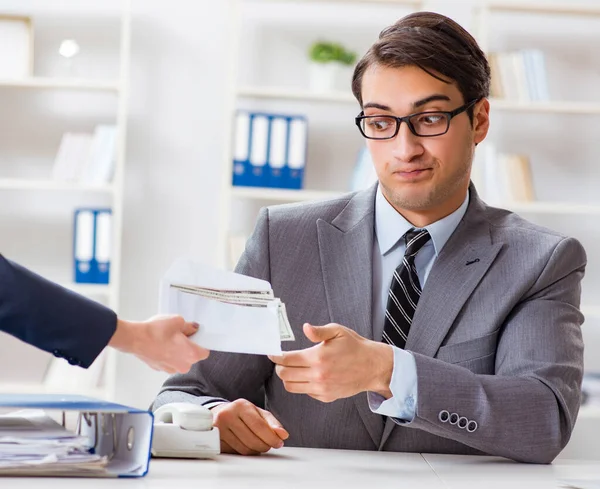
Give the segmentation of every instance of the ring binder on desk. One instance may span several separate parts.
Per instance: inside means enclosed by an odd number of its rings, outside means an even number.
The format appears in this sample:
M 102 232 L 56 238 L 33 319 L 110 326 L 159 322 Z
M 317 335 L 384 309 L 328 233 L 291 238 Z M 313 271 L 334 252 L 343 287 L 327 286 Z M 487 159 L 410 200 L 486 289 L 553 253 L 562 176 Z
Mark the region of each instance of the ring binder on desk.
M 107 464 L 103 472 L 84 474 L 90 477 L 142 477 L 147 474 L 151 452 L 153 423 L 153 415 L 149 412 L 77 395 L 31 394 L 26 395 L 16 394 L 1 394 L 0 399 L 0 409 L 12 408 L 19 409 L 36 409 L 60 411 L 64 427 L 66 418 L 65 413 L 69 411 L 79 412 L 76 433 L 88 438 L 91 453 L 107 458 Z M 38 466 L 28 474 L 28 467 L 19 468 L 18 472 L 7 473 L 7 475 L 23 475 L 82 476 L 81 472 L 72 473 L 69 468 L 62 471 L 54 464 L 49 466 L 46 472 Z M 4 474 L 0 469 L 0 475 Z

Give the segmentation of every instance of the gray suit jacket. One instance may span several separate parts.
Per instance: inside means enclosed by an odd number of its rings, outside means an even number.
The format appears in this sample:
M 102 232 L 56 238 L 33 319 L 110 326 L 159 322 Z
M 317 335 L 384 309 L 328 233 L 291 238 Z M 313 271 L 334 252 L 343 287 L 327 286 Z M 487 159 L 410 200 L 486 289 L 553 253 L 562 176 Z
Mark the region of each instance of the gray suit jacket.
M 243 397 L 271 411 L 291 434 L 287 446 L 464 454 L 493 454 L 527 462 L 550 463 L 568 441 L 579 410 L 584 346 L 581 338 L 580 286 L 587 259 L 580 242 L 528 222 L 509 211 L 485 206 L 472 187 L 467 213 L 435 261 L 417 307 L 406 346 L 415 356 L 418 379 L 418 400 L 414 422 L 402 426 L 369 410 L 366 392 L 327 405 L 304 395 L 287 394 L 268 357 L 214 352 L 209 359 L 196 364 L 188 374 L 171 376 L 165 383 L 153 406 L 184 400 L 203 404 L 217 398 L 232 400 Z M 372 340 L 372 251 L 374 236 L 374 199 L 376 187 L 330 201 L 263 208 L 236 271 L 270 281 L 276 296 L 284 301 L 297 341 L 283 343 L 284 349 L 295 350 L 313 346 L 302 334 L 303 322 L 321 325 L 335 321 Z M 444 420 L 444 410 L 477 423 L 474 432 Z

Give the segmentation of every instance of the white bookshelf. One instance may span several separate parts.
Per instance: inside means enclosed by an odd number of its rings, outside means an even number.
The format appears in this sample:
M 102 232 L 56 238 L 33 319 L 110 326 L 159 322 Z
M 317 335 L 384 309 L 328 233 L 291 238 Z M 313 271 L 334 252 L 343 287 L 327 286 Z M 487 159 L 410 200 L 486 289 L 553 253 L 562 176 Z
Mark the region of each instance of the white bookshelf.
M 558 202 L 543 202 L 539 201 L 529 202 L 510 202 L 509 201 L 496 204 L 490 204 L 499 207 L 509 209 L 517 213 L 538 214 L 571 215 L 593 216 L 600 215 L 600 204 L 585 204 Z
M 103 185 L 94 185 L 48 180 L 0 177 L 0 192 L 27 192 L 27 196 L 39 193 L 47 203 L 61 202 L 58 207 L 63 206 L 65 196 L 78 207 L 86 207 L 100 198 L 109 203 L 112 213 L 112 238 L 110 284 L 83 284 L 65 281 L 51 275 L 46 277 L 73 291 L 103 303 L 115 311 L 119 309 L 123 220 L 125 154 L 126 146 L 131 29 L 131 0 L 113 0 L 114 9 L 110 15 L 118 29 L 119 40 L 114 44 L 117 75 L 103 79 L 74 77 L 33 76 L 19 79 L 0 79 L 0 92 L 20 93 L 14 100 L 25 101 L 39 92 L 56 91 L 64 94 L 77 93 L 77 103 L 84 105 L 89 101 L 89 112 L 94 114 L 97 106 L 97 94 L 114 95 L 115 108 L 110 118 L 117 129 L 116 159 L 112 183 Z M 0 381 L 0 392 L 74 392 L 110 400 L 114 400 L 116 377 L 116 352 L 108 347 L 88 371 L 66 365 L 63 360 L 51 358 L 49 368 L 58 367 L 59 376 L 52 379 L 44 378 L 41 384 L 36 382 L 11 383 L 10 377 L 5 381 Z M 32 3 L 18 7 L 26 10 L 18 12 L 34 19 L 34 27 L 36 14 L 45 19 L 54 16 L 64 16 L 58 9 L 49 14 L 43 7 Z M 76 388 L 59 385 L 61 376 L 81 378 Z M 61 112 L 60 116 L 64 118 L 72 117 L 72 125 L 67 119 L 67 124 L 76 128 L 81 122 L 77 114 Z M 65 207 L 65 218 L 67 222 L 72 219 L 72 204 Z M 102 110 L 96 123 L 103 123 L 110 111 Z M 61 278 L 70 276 L 74 273 L 70 264 L 68 269 L 59 273 Z M 50 173 L 51 167 L 55 154 L 49 154 L 46 174 Z M 88 374 L 99 380 L 98 385 L 93 385 Z M 39 363 L 40 352 L 30 350 Z M 9 239 L 13 242 L 20 236 L 11 235 Z M 39 110 L 45 111 L 44 104 L 39 104 Z M 49 112 L 43 116 L 53 117 L 53 113 Z M 18 361 L 27 362 L 25 357 Z M 99 23 L 97 29 L 103 29 Z M 70 18 L 65 16 L 61 20 Z
M 317 93 L 306 90 L 282 87 L 258 87 L 246 86 L 241 88 L 236 92 L 239 97 L 262 99 L 290 100 L 312 102 L 358 104 L 352 92 L 343 92 Z M 568 102 L 555 101 L 551 102 L 522 102 L 514 100 L 509 100 L 490 98 L 491 109 L 505 111 L 565 114 L 600 115 L 600 103 Z
M 555 183 L 553 193 L 556 197 L 556 201 L 510 202 L 500 206 L 522 214 L 534 222 L 539 218 L 543 218 L 541 224 L 572 235 L 575 230 L 581 240 L 594 233 L 600 213 L 600 198 L 577 203 L 561 201 L 563 186 L 576 185 L 577 180 L 569 177 L 581 178 L 574 169 L 570 172 L 565 172 L 564 180 Z M 575 16 L 591 19 L 598 17 L 595 25 L 600 28 L 600 9 L 592 6 L 566 2 L 562 4 L 554 3 L 501 2 L 489 1 L 476 12 L 478 40 L 483 50 L 490 53 L 496 50 L 496 45 L 492 45 L 493 36 L 500 23 L 495 14 L 510 15 L 506 23 L 525 16 L 529 24 L 537 26 L 549 19 L 554 22 L 556 18 L 565 21 Z M 585 121 L 586 127 L 597 127 L 596 116 L 600 116 L 600 103 L 592 99 L 593 93 L 589 95 L 590 101 L 581 101 L 582 93 L 575 93 L 579 101 L 553 100 L 546 102 L 524 102 L 500 99 L 490 99 L 492 113 L 517 112 L 521 118 L 537 117 L 536 121 L 541 121 L 540 113 L 545 121 L 556 121 L 555 129 L 549 124 L 540 123 L 541 130 L 548 131 L 547 139 L 559 138 L 563 135 L 560 115 L 568 116 L 571 125 L 578 117 Z M 596 433 L 600 427 L 600 406 L 585 405 L 580 408 L 577 422 L 570 441 L 564 452 L 564 456 L 598 454 Z M 587 358 L 590 352 L 594 357 L 600 346 L 595 333 L 588 328 L 595 328 L 600 318 L 600 299 L 589 293 L 586 302 L 580 306 L 587 321 L 583 328 Z M 586 246 L 588 261 L 583 288 L 595 290 L 600 264 L 600 256 L 595 247 Z M 543 171 L 545 166 L 559 165 L 563 162 L 550 159 L 542 165 L 533 168 L 533 180 L 543 184 L 549 181 Z M 587 140 L 580 139 L 577 145 L 588 144 L 595 148 L 597 137 L 591 131 L 586 134 Z M 529 150 L 533 153 L 544 148 L 539 147 L 544 138 L 537 134 Z M 526 42 L 527 36 L 518 36 L 519 43 Z M 590 179 L 598 178 L 598 173 L 585 176 Z M 565 144 L 569 145 L 569 135 L 564 135 Z M 561 43 L 569 43 L 561 37 Z M 566 224 L 569 230 L 562 230 Z M 504 142 L 510 141 L 505 135 Z M 524 44 L 521 48 L 530 48 Z M 568 77 L 568 72 L 562 75 Z
M 87 79 L 63 79 L 47 77 L 30 77 L 22 79 L 0 79 L 0 88 L 46 89 L 58 89 L 73 90 L 90 91 L 113 92 L 118 93 L 121 89 L 120 81 L 85 80 Z
M 264 188 L 242 187 L 233 187 L 231 193 L 233 197 L 240 199 L 246 199 L 262 201 L 268 201 L 277 203 L 288 202 L 297 202 L 319 200 L 336 198 L 344 194 L 341 192 L 323 191 L 315 190 L 296 190 L 280 189 Z
M 311 102 L 340 103 L 352 103 L 357 104 L 357 101 L 351 92 L 342 92 L 318 93 L 305 90 L 281 87 L 258 87 L 246 86 L 239 89 L 237 93 L 239 97 L 255 98 L 260 99 L 270 99 L 291 100 Z
M 491 1 L 486 3 L 486 8 L 491 11 L 504 12 L 510 12 L 532 14 L 546 14 L 564 16 L 568 15 L 581 16 L 600 16 L 600 8 L 595 7 L 588 4 L 578 4 L 577 2 L 561 4 L 543 3 L 539 2 L 535 3 L 529 2 L 509 2 Z
M 231 0 L 232 10 L 230 30 L 233 45 L 229 62 L 227 115 L 231 124 L 234 118 L 235 111 L 240 101 L 249 100 L 257 103 L 284 102 L 314 106 L 322 104 L 335 104 L 339 106 L 354 104 L 358 110 L 358 104 L 350 91 L 335 91 L 328 93 L 313 92 L 307 88 L 272 85 L 257 86 L 256 84 L 238 82 L 240 66 L 244 61 L 240 55 L 240 45 L 248 42 L 240 36 L 245 21 L 243 5 L 256 4 L 292 4 L 296 7 L 314 8 L 315 3 L 326 8 L 332 5 L 338 7 L 367 6 L 373 12 L 380 7 L 384 8 L 397 7 L 403 9 L 401 15 L 421 9 L 424 4 L 424 0 Z M 233 128 L 230 124 L 225 141 L 224 164 L 220 209 L 218 248 L 220 255 L 218 261 L 223 267 L 229 267 L 232 261 L 227 255 L 230 248 L 228 241 L 231 237 L 240 238 L 230 228 L 232 219 L 247 219 L 252 221 L 252 217 L 242 217 L 233 213 L 232 206 L 236 203 L 242 203 L 265 205 L 336 198 L 346 192 L 327 189 L 328 185 L 319 185 L 319 190 L 308 187 L 301 190 L 243 187 L 236 187 L 231 184 L 233 167 L 232 142 Z M 319 37 L 328 38 L 330 33 L 324 27 Z M 339 16 L 335 23 L 343 24 L 348 20 L 343 16 Z M 337 182 L 332 182 L 330 188 L 344 188 Z M 319 165 L 319 161 L 311 162 L 309 157 L 306 166 Z M 390 18 L 381 28 L 393 23 L 394 18 Z M 342 39 L 333 37 L 333 41 L 346 42 Z M 348 133 L 352 137 L 356 137 L 357 133 Z M 348 163 L 354 166 L 354 160 Z M 273 16 L 269 14 L 271 22 Z
M 62 192 L 66 191 L 85 192 L 94 192 L 111 194 L 115 192 L 115 186 L 111 184 L 103 185 L 93 185 L 78 183 L 63 182 L 50 180 L 34 180 L 24 179 L 0 178 L 0 189 L 5 190 L 11 190 L 58 191 Z

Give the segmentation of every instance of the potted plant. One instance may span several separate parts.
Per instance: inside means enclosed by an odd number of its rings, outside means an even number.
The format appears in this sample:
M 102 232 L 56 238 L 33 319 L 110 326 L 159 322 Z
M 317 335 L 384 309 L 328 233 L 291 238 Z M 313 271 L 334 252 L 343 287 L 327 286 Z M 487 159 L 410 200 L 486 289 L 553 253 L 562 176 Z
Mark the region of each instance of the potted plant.
M 318 92 L 330 92 L 336 89 L 336 83 L 340 76 L 340 72 L 346 67 L 352 67 L 356 60 L 356 53 L 346 50 L 341 44 L 332 42 L 321 41 L 317 41 L 310 46 L 309 52 L 310 64 L 309 81 L 311 89 Z

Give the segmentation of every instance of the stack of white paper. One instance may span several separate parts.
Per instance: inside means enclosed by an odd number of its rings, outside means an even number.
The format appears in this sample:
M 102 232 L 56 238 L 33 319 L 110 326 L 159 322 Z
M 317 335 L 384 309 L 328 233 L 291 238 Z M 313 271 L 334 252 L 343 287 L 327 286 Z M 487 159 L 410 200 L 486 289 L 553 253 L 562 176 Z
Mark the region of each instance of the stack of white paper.
M 92 472 L 104 472 L 108 459 L 92 453 L 89 438 L 77 435 L 67 430 L 40 410 L 24 410 L 6 415 L 0 415 L 0 475 L 49 475 L 67 470 L 71 473 L 81 475 Z
M 230 272 L 224 271 L 206 265 L 183 259 L 177 261 L 169 270 L 161 283 L 160 306 L 161 313 L 182 315 L 187 321 L 196 321 L 200 326 L 200 331 L 190 338 L 200 345 L 211 350 L 244 353 L 281 355 L 281 341 L 294 341 L 294 336 L 287 317 L 285 306 L 279 299 L 275 298 L 270 284 L 266 281 Z

